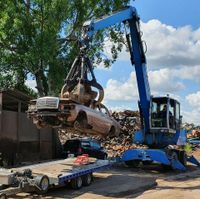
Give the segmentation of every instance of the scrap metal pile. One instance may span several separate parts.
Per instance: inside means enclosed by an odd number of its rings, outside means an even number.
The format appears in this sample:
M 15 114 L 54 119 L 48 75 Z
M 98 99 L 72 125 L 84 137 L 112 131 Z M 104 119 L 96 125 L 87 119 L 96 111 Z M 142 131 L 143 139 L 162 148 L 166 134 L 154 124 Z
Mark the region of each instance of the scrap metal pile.
M 192 132 L 187 134 L 187 138 L 189 139 L 193 138 L 192 139 L 196 138 L 194 139 L 200 139 L 200 129 L 194 129 L 190 131 Z
M 119 122 L 121 127 L 119 136 L 111 138 L 107 137 L 106 138 L 102 138 L 97 136 L 93 136 L 91 137 L 100 141 L 102 146 L 105 148 L 110 157 L 119 157 L 125 150 L 139 148 L 146 148 L 146 146 L 142 145 L 137 145 L 132 143 L 133 141 L 134 132 L 140 129 L 140 115 L 138 111 L 134 111 L 126 110 L 122 112 L 114 112 L 112 113 L 112 117 Z M 61 130 L 59 133 L 59 136 L 62 144 L 64 144 L 66 140 L 74 138 L 83 138 L 84 136 L 77 134 L 74 133 L 69 130 L 65 131 Z
M 186 130 L 187 134 L 188 143 L 190 144 L 189 146 L 191 151 L 192 148 L 192 151 L 196 153 L 197 151 L 197 154 L 195 155 L 199 156 L 199 150 L 198 150 L 200 147 L 200 126 L 197 126 L 193 124 L 187 123 L 183 123 L 182 126 L 182 128 Z
M 182 126 L 184 130 L 185 128 L 188 133 L 187 134 L 187 138 L 190 139 L 200 139 L 200 126 L 197 126 L 193 124 L 186 123 L 185 122 Z
M 134 132 L 140 129 L 140 115 L 138 111 L 124 110 L 126 111 L 120 112 L 113 112 L 112 116 L 120 123 L 121 127 L 120 135 L 117 137 L 112 138 L 108 139 L 100 139 L 102 145 L 106 150 L 111 157 L 119 157 L 125 151 L 129 149 L 142 148 L 146 148 L 145 146 L 141 146 L 134 144 L 133 145 L 133 140 Z

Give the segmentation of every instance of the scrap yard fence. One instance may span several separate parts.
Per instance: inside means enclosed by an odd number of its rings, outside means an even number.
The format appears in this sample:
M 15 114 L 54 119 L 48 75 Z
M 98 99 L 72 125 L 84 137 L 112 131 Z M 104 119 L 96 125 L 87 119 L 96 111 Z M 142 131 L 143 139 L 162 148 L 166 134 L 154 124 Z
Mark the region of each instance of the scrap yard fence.
M 19 163 L 25 161 L 34 161 L 55 158 L 56 154 L 56 149 L 58 148 L 59 142 L 57 138 L 57 133 L 52 129 L 44 129 L 40 130 L 36 128 L 32 121 L 27 119 L 26 112 L 29 100 L 32 98 L 18 91 L 10 90 L 4 90 L 0 92 L 0 150 L 1 160 L 0 162 L 1 166 L 7 166 Z

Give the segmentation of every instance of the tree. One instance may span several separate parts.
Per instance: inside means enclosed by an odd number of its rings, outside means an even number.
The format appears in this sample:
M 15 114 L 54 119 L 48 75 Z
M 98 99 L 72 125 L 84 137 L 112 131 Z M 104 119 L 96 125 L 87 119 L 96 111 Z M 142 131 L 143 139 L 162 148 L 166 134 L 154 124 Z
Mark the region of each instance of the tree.
M 23 88 L 28 73 L 36 80 L 39 97 L 51 94 L 53 95 L 58 94 L 63 83 L 64 78 L 68 72 L 72 62 L 79 52 L 78 40 L 81 36 L 81 29 L 84 22 L 108 14 L 125 6 L 128 4 L 128 0 L 109 0 L 76 0 L 72 1 L 68 0 L 8 0 L 4 2 L 0 0 L 0 65 L 1 69 L 0 74 L 0 86 L 7 84 L 12 87 Z M 110 29 L 97 33 L 93 41 L 93 45 L 88 53 L 97 64 L 103 61 L 107 67 L 111 61 L 102 58 L 101 53 L 103 49 L 104 40 L 105 36 L 110 37 L 116 44 L 113 45 L 112 50 L 113 57 L 112 61 L 116 59 L 118 50 L 119 52 L 122 47 L 123 38 L 121 34 L 116 32 L 115 29 L 119 29 L 122 27 L 116 25 L 114 30 Z

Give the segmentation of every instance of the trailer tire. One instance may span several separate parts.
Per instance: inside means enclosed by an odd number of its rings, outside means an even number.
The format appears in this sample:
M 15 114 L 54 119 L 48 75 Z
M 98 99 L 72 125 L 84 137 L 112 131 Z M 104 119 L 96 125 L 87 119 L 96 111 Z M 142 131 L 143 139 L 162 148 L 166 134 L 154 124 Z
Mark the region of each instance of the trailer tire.
M 89 186 L 92 182 L 93 178 L 92 173 L 91 173 L 84 175 L 82 178 L 82 182 L 84 186 Z
M 49 185 L 49 180 L 48 176 L 44 175 L 42 176 L 37 176 L 35 179 L 36 184 L 39 188 L 36 189 L 36 193 L 42 195 L 48 192 L 49 187 L 50 183 Z
M 71 185 L 72 189 L 73 189 L 77 190 L 81 188 L 83 183 L 82 179 L 80 176 L 76 178 L 71 180 Z

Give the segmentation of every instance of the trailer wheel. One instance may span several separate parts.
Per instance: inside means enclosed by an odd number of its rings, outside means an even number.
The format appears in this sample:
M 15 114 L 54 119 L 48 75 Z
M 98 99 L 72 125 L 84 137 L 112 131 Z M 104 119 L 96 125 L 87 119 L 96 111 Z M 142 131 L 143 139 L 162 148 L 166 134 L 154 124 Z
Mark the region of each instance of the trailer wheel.
M 93 176 L 92 178 L 92 173 L 88 173 L 90 174 L 87 174 L 82 177 L 82 181 L 84 186 L 89 186 L 92 182 Z
M 125 164 L 130 167 L 138 167 L 140 163 L 140 160 L 128 160 L 130 161 L 125 161 Z
M 71 180 L 71 185 L 72 189 L 76 189 L 76 190 L 81 188 L 83 183 L 82 178 L 81 177 L 77 177 L 77 178 Z
M 0 199 L 7 199 L 7 195 L 3 193 L 1 194 L 0 195 Z
M 36 190 L 37 193 L 42 195 L 43 194 L 47 193 L 47 192 L 49 188 L 49 180 L 48 176 L 44 175 L 42 176 L 37 176 L 35 179 L 36 184 L 38 188 Z

